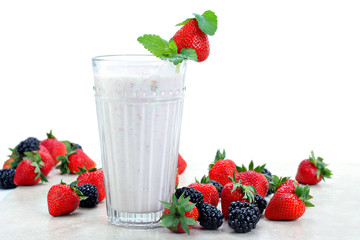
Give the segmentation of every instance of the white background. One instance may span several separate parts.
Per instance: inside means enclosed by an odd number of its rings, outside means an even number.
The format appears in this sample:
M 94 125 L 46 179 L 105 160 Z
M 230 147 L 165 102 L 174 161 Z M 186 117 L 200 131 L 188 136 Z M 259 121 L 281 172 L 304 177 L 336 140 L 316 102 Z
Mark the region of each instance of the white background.
M 307 157 L 312 149 L 328 163 L 341 162 L 358 162 L 360 155 L 360 96 L 359 91 L 360 67 L 360 1 L 337 1 L 289 1 L 143 1 L 43 1 L 35 0 L 31 1 L 0 1 L 0 78 L 1 82 L 0 105 L 0 159 L 5 161 L 9 152 L 8 147 L 12 147 L 31 135 L 43 140 L 50 128 L 59 140 L 67 139 L 81 144 L 90 157 L 100 163 L 100 153 L 95 105 L 92 88 L 93 82 L 91 58 L 98 55 L 128 53 L 148 53 L 137 41 L 137 37 L 146 33 L 158 34 L 168 40 L 179 29 L 174 25 L 197 13 L 212 9 L 218 16 L 218 32 L 210 38 L 211 50 L 210 57 L 203 63 L 190 62 L 186 76 L 187 88 L 184 110 L 180 151 L 190 167 L 201 164 L 199 175 L 206 172 L 207 164 L 212 161 L 217 148 L 226 148 L 227 156 L 239 164 L 247 164 L 252 159 L 257 163 L 268 163 L 271 169 L 271 162 L 294 162 L 294 167 L 290 175 L 294 175 L 298 162 Z

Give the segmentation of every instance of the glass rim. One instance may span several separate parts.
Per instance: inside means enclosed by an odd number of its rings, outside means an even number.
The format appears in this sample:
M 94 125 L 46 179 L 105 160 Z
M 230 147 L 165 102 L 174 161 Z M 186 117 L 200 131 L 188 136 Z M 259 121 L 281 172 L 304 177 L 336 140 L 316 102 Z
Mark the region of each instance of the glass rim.
M 162 61 L 164 61 L 151 54 L 111 54 L 109 55 L 102 55 L 96 56 L 91 59 L 94 61 L 114 61 L 129 60 L 130 57 L 132 59 L 137 58 L 142 58 L 151 60 L 149 58 L 153 59 L 157 59 Z
M 123 63 L 152 64 L 170 64 L 168 63 L 174 64 L 168 60 L 164 60 L 151 54 L 114 54 L 112 55 L 101 55 L 93 57 L 92 60 L 93 64 L 99 63 L 101 62 L 105 63 L 106 62 Z M 186 59 L 180 64 L 182 65 L 186 65 L 187 59 Z

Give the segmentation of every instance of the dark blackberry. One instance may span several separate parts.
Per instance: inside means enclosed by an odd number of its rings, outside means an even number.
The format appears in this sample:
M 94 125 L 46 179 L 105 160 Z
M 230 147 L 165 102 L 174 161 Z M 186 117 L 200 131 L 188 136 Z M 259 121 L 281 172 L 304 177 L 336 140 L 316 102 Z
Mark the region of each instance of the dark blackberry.
M 20 157 L 24 157 L 26 155 L 23 153 L 27 152 L 36 151 L 40 149 L 40 142 L 37 138 L 33 137 L 30 137 L 20 142 L 16 147 L 16 149 Z
M 18 186 L 13 182 L 16 169 L 0 169 L 0 188 L 3 189 L 8 189 L 15 188 Z
M 234 201 L 236 202 L 232 202 L 229 208 L 228 225 L 238 233 L 246 233 L 251 231 L 251 230 L 256 228 L 256 225 L 260 219 L 261 215 L 260 215 L 258 207 L 255 206 L 245 202 L 243 203 L 239 201 Z
M 271 181 L 272 183 L 271 176 L 272 178 L 272 173 L 266 168 L 265 167 L 261 173 L 265 175 L 266 175 L 267 180 L 270 186 Z M 266 196 L 268 196 L 274 193 L 272 188 L 269 188 L 268 192 L 267 192 Z
M 84 150 L 81 148 L 83 147 L 78 144 L 70 142 L 70 145 L 72 149 L 75 148 L 73 149 L 77 149 Z
M 80 207 L 89 208 L 95 207 L 99 202 L 98 199 L 99 194 L 96 186 L 91 184 L 86 184 L 78 186 L 78 188 L 82 193 L 84 196 L 88 196 L 88 198 L 80 201 Z
M 267 206 L 267 201 L 261 196 L 257 194 L 254 194 L 254 202 L 252 204 L 258 207 L 259 209 L 260 214 L 264 214 L 263 213 Z
M 203 204 L 203 194 L 199 191 L 191 187 L 184 187 L 176 189 L 175 195 L 178 200 L 180 196 L 181 196 L 184 191 L 184 198 L 189 197 L 190 195 L 190 199 L 189 199 L 192 203 L 196 203 L 196 206 L 199 206 Z
M 198 220 L 201 226 L 208 230 L 214 230 L 218 228 L 223 224 L 223 220 L 224 216 L 223 213 L 214 206 L 213 206 L 208 203 L 204 202 L 199 208 L 198 206 L 199 215 Z
M 223 188 L 222 184 L 219 183 L 219 182 L 212 180 L 208 181 L 210 182 L 210 184 L 214 185 L 216 187 L 219 194 L 219 198 L 221 198 L 221 193 Z

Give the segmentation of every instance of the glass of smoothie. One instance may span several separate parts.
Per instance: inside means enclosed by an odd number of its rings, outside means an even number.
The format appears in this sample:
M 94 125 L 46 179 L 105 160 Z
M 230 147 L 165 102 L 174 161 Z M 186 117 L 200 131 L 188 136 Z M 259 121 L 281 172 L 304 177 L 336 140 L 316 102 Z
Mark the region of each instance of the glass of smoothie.
M 94 86 L 101 152 L 102 165 L 103 169 L 106 194 L 106 205 L 108 221 L 116 225 L 130 227 L 151 228 L 159 225 L 159 220 L 162 215 L 164 208 L 160 201 L 169 202 L 175 187 L 177 162 L 185 86 L 184 79 L 186 68 L 186 61 L 176 65 L 170 62 L 159 59 L 152 55 L 109 55 L 96 57 L 92 59 L 94 74 Z

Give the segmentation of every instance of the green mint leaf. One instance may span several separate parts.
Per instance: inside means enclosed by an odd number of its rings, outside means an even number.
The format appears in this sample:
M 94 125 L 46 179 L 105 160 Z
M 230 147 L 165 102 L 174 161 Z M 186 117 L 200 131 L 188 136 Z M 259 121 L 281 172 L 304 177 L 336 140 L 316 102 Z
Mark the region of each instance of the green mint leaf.
M 207 11 L 206 11 L 201 15 L 194 13 L 194 15 L 198 22 L 199 28 L 206 34 L 212 36 L 214 35 L 217 29 L 217 17 L 214 12 L 213 12 L 210 10 Z
M 169 42 L 163 39 L 159 36 L 157 35 L 145 34 L 145 35 L 138 37 L 138 39 L 137 40 L 149 51 L 154 55 L 157 57 L 163 57 L 161 56 L 166 55 L 170 54 L 169 43 Z
M 180 54 L 184 56 L 187 59 L 195 61 L 198 61 L 198 57 L 196 51 L 194 49 L 188 48 L 183 48 L 182 50 L 181 48 Z
M 176 26 L 180 26 L 184 25 L 191 20 L 195 18 L 189 18 L 184 21 L 176 25 Z
M 171 38 L 169 42 L 169 49 L 172 55 L 173 54 L 177 54 L 178 48 L 174 40 Z

